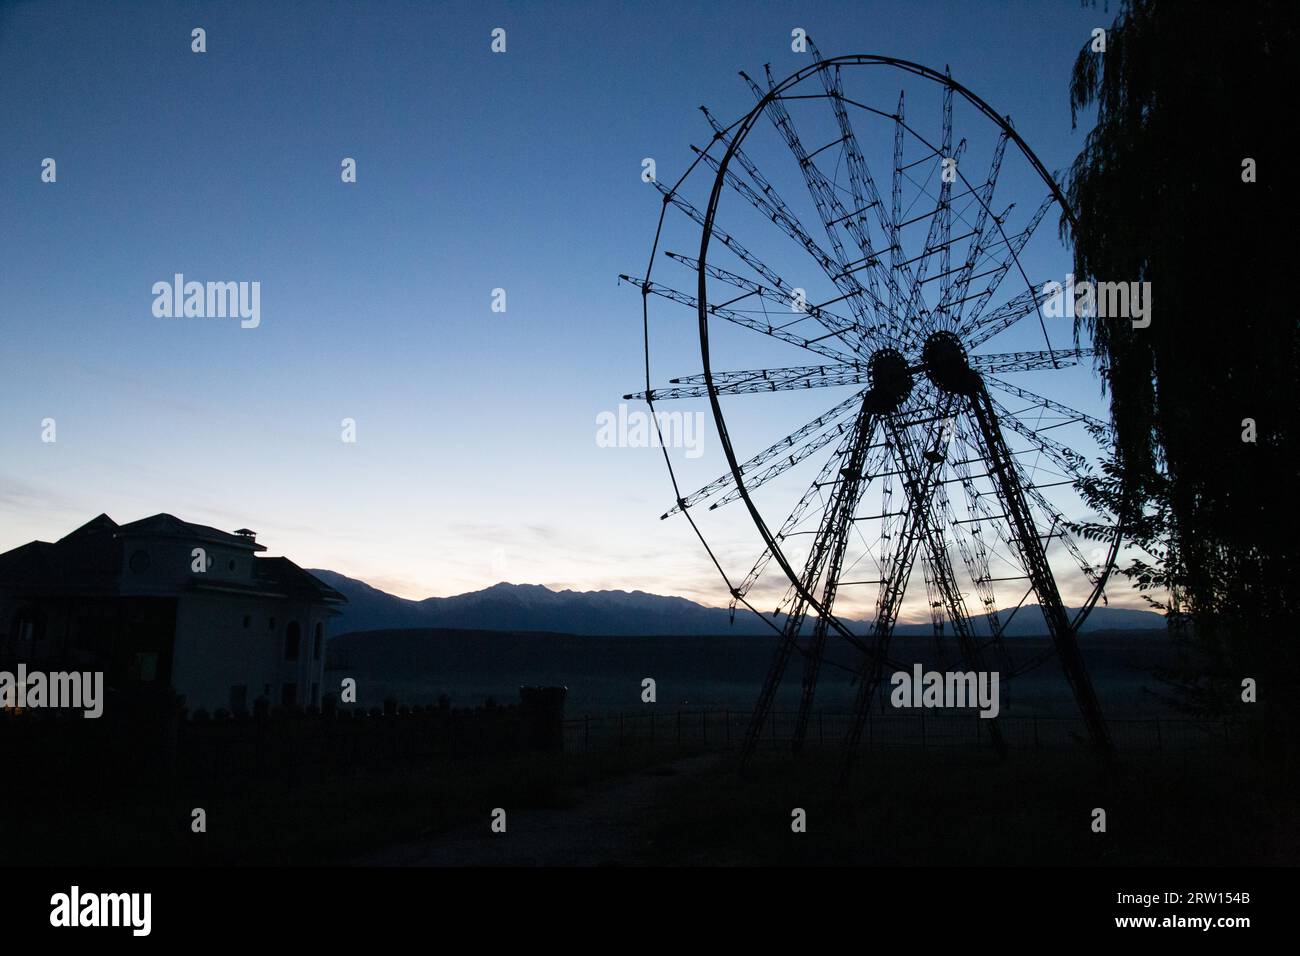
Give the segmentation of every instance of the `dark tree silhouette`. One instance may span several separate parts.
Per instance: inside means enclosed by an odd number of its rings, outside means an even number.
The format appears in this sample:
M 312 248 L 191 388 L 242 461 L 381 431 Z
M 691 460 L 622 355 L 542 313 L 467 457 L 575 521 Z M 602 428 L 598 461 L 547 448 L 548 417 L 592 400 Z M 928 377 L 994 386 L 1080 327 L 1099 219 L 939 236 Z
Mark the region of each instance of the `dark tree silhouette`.
M 1097 121 L 1071 170 L 1066 188 L 1078 228 L 1062 220 L 1062 234 L 1073 238 L 1076 275 L 1102 281 L 1149 281 L 1153 305 L 1149 328 L 1116 318 L 1078 318 L 1075 337 L 1091 339 L 1110 398 L 1118 448 L 1113 468 L 1086 489 L 1096 503 L 1117 507 L 1126 489 L 1137 493 L 1140 512 L 1130 516 L 1134 535 L 1155 557 L 1127 569 L 1139 587 L 1168 589 L 1172 613 L 1191 621 L 1190 638 L 1213 665 L 1194 689 L 1196 702 L 1266 716 L 1269 729 L 1294 732 L 1300 686 L 1296 647 L 1298 552 L 1295 496 L 1300 493 L 1297 373 L 1300 341 L 1294 293 L 1297 223 L 1292 158 L 1285 154 L 1283 136 L 1294 124 L 1289 103 L 1297 57 L 1296 4 L 1291 0 L 1223 4 L 1184 0 L 1131 0 L 1121 6 L 1100 54 L 1086 44 L 1074 66 L 1070 95 L 1072 114 L 1096 108 Z M 1257 679 L 1261 701 L 1251 711 L 1240 703 L 1241 679 Z M 1247 182 L 1246 161 L 1253 160 L 1255 182 Z

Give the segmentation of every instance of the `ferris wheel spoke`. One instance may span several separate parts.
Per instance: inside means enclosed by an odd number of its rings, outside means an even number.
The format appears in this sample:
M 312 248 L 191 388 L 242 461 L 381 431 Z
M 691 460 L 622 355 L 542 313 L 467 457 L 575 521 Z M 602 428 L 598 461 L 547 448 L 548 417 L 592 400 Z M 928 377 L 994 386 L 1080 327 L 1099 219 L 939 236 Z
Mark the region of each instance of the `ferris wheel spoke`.
M 859 334 L 871 341 L 877 341 L 877 326 L 871 321 L 865 298 L 865 293 L 852 272 L 846 272 L 843 265 L 820 246 L 808 233 L 756 168 L 750 169 L 738 150 L 733 155 L 756 181 L 764 183 L 762 196 L 730 169 L 723 172 L 720 162 L 705 151 L 692 147 L 715 172 L 723 175 L 724 181 L 805 250 L 853 307 L 853 311 L 861 317 L 853 323 Z M 790 298 L 783 298 L 781 303 L 789 307 Z M 718 133 L 723 142 L 729 142 L 725 136 Z
M 993 584 L 995 580 L 1023 582 L 1029 585 L 1026 591 L 1011 607 L 1005 623 L 1009 623 L 1026 599 L 1033 591 L 1028 567 L 1019 557 L 1019 548 L 1007 513 L 993 514 L 986 499 L 1000 500 L 996 489 L 981 490 L 976 488 L 967 461 L 958 461 L 957 468 L 966 497 L 969 517 L 963 523 L 969 524 L 974 563 L 979 572 L 974 577 L 976 590 L 985 606 L 990 636 L 983 646 L 992 647 L 1003 673 L 1009 677 L 1023 671 L 1012 661 L 1003 637 L 1004 623 Z M 977 460 L 984 461 L 975 417 L 968 412 L 959 419 L 958 439 Z M 1045 501 L 1013 456 L 1014 467 L 1021 485 L 1036 501 Z M 1010 572 L 994 579 L 990 556 L 995 556 Z M 985 532 L 991 525 L 994 535 L 1007 550 L 1001 554 L 996 544 L 990 546 Z M 1058 523 L 1051 514 L 1050 528 L 1045 547 L 1049 546 Z M 979 477 L 992 480 L 996 477 L 989 473 Z
M 1049 195 L 1039 206 L 1025 229 L 1002 244 L 1006 246 L 1006 254 L 996 266 L 982 274 L 990 276 L 982 291 L 975 295 L 965 297 L 974 303 L 969 314 L 960 327 L 964 334 L 969 334 L 977 328 L 983 310 L 1001 284 L 1003 279 L 1014 263 L 1018 266 L 1018 256 L 1034 233 L 1048 210 L 1055 201 L 1055 196 Z M 1033 311 L 1037 311 L 1039 306 L 1035 298 Z M 992 252 L 985 254 L 992 258 Z
M 1025 491 L 1030 499 L 1050 521 L 1052 540 L 1059 540 L 1071 558 L 1089 582 L 1094 584 L 1098 582 L 1100 574 L 1098 569 L 1082 552 L 1077 542 L 1067 529 L 1069 523 L 1061 511 L 1051 504 L 1038 488 L 1028 484 Z
M 891 260 L 890 267 L 893 274 L 901 271 L 908 288 L 914 281 L 910 267 L 903 263 L 899 222 L 902 218 L 902 195 L 905 92 L 901 90 L 893 120 L 894 130 L 891 177 L 891 210 L 888 229 Z M 901 301 L 901 293 L 896 284 L 891 288 L 890 315 L 897 314 Z
M 716 266 L 706 264 L 703 269 L 707 275 L 778 305 L 787 310 L 791 310 L 791 301 L 771 288 Z M 775 326 L 780 329 L 804 321 L 804 313 L 816 319 L 825 327 L 832 330 L 841 338 L 861 332 L 861 326 L 855 321 L 813 304 L 805 303 L 803 311 L 795 314 L 800 316 L 784 326 Z M 701 269 L 698 260 L 672 251 L 666 251 L 665 256 L 697 272 Z
M 952 276 L 960 270 L 951 269 L 951 256 L 952 184 L 944 180 L 940 188 L 940 196 L 932 213 L 923 251 L 919 256 L 920 266 L 917 271 L 913 293 L 907 307 L 915 322 L 920 323 L 923 315 L 928 319 L 924 323 L 926 332 L 940 328 L 938 315 L 945 315 L 950 306 Z M 927 310 L 923 287 L 925 283 L 938 280 L 940 284 L 938 304 L 934 310 Z M 943 151 L 956 162 L 960 162 L 966 146 L 964 139 L 953 152 L 947 148 Z M 936 254 L 939 258 L 939 273 L 929 277 L 930 263 Z
M 804 380 L 811 380 L 848 373 L 859 375 L 864 382 L 868 371 L 858 363 L 839 365 L 800 366 L 714 372 L 711 377 L 715 385 L 720 387 L 743 386 L 757 383 L 761 390 L 769 390 L 767 386 L 783 386 L 790 384 L 794 387 L 807 387 Z M 702 372 L 671 379 L 670 383 L 676 385 L 702 385 L 708 380 Z
M 948 302 L 952 293 L 954 273 L 961 270 L 951 268 L 952 236 L 952 207 L 951 184 L 944 183 L 947 193 L 942 202 L 943 211 L 939 245 L 940 267 L 939 277 L 940 285 L 938 306 L 931 315 L 929 327 L 933 330 L 942 328 L 946 330 L 951 323 L 948 313 Z M 954 155 L 955 161 L 959 161 L 967 143 L 963 138 Z
M 714 384 L 677 385 L 624 395 L 625 399 L 634 400 L 659 401 L 706 397 L 712 395 L 727 396 L 859 385 L 867 382 L 868 372 L 864 369 L 847 365 L 832 369 L 821 367 L 810 373 L 798 368 L 792 369 L 760 370 L 753 372 L 724 372 L 714 374 Z
M 703 374 L 683 376 L 670 381 L 671 387 L 633 394 L 625 397 L 656 401 L 674 399 L 705 397 L 711 394 L 724 395 L 751 394 L 865 384 L 868 378 L 868 370 L 857 363 L 826 366 L 809 366 L 717 372 L 712 374 L 712 387 L 707 383 Z
M 847 431 L 840 447 L 824 464 L 785 520 L 775 536 L 776 542 L 782 542 L 796 530 L 806 517 L 815 500 L 824 496 L 823 488 L 828 484 L 842 457 L 848 452 L 848 443 L 852 438 Z M 761 577 L 771 560 L 773 553 L 771 547 L 765 547 L 732 597 L 732 608 L 738 598 L 746 596 Z M 778 609 L 786 603 L 796 591 L 792 582 Z
M 929 215 L 929 226 L 906 307 L 904 311 L 906 316 L 919 320 L 925 305 L 924 288 L 932 259 L 935 254 L 946 256 L 951 248 L 948 243 L 951 233 L 951 207 L 952 183 L 947 175 L 941 175 L 940 189 L 936 207 Z M 938 150 L 941 166 L 951 158 L 955 169 L 959 164 L 966 143 L 963 139 L 955 156 L 952 149 L 953 124 L 952 120 L 953 88 L 949 85 L 944 88 L 942 104 L 942 129 L 941 140 Z M 949 278 L 947 266 L 941 260 L 940 283 L 946 283 Z
M 1019 415 L 1011 412 L 989 394 L 988 400 L 1002 421 L 1028 441 L 1035 450 L 1047 456 L 1061 471 L 1061 480 L 1053 484 L 1076 484 L 1089 478 L 1091 473 L 1086 459 L 1078 453 L 1042 433 L 1042 425 L 1036 428 L 1023 420 L 1023 412 Z M 1098 421 L 1080 413 L 1074 413 L 1076 417 L 1066 422 L 1089 421 L 1102 425 Z M 1041 501 L 1046 502 L 1038 485 L 1029 483 L 1028 487 Z M 1071 412 L 1066 406 L 1058 406 L 1062 412 Z M 1025 397 L 1037 397 L 1028 392 Z M 1060 514 L 1053 509 L 1052 514 Z
M 741 474 L 747 476 L 779 455 L 789 459 L 791 466 L 826 444 L 836 436 L 847 432 L 847 426 L 837 425 L 837 421 L 861 402 L 861 396 L 855 395 L 848 398 L 831 409 L 780 440 L 767 447 L 740 465 Z M 729 471 L 681 500 L 661 517 L 665 518 L 705 501 L 722 491 L 732 488 L 735 482 L 734 474 Z M 810 448 L 805 444 L 805 440 L 831 425 L 833 430 L 824 434 L 832 436 Z
M 959 324 L 963 305 L 977 263 L 1000 230 L 1006 215 L 992 216 L 990 207 L 1004 158 L 1009 135 L 1006 131 L 1002 130 L 995 148 L 986 179 L 976 193 L 979 207 L 976 219 L 971 231 L 974 238 L 967 250 L 967 254 L 955 281 L 949 286 L 941 300 L 941 308 L 954 328 Z
M 786 327 L 773 325 L 766 314 L 763 320 L 719 305 L 708 305 L 707 313 L 721 319 L 826 357 L 841 363 L 853 361 L 853 357 L 825 344 L 823 340 L 809 338 L 789 331 Z M 698 311 L 698 299 L 693 295 L 670 287 L 633 276 L 622 274 L 620 278 L 651 294 L 673 301 Z M 645 397 L 643 392 L 624 397 Z
M 746 490 L 751 492 L 767 484 L 845 432 L 850 430 L 842 423 L 822 435 L 803 445 L 789 455 L 746 478 L 745 484 Z M 709 510 L 715 510 L 739 499 L 743 496 L 739 487 L 734 487 L 709 506 Z
M 1052 541 L 1059 540 L 1086 578 L 1094 584 L 1098 580 L 1099 572 L 1092 562 L 1085 557 L 1069 530 L 1069 523 L 1060 509 L 1051 502 L 1042 491 L 1043 487 L 1032 480 L 1017 460 L 1015 466 L 1018 479 L 1028 499 L 1036 506 L 1051 528 L 1045 540 L 1045 548 L 1049 548 Z M 1086 464 L 1078 463 L 1073 467 L 1077 454 L 1068 449 L 1057 447 L 1050 452 L 1042 443 L 1043 438 L 1031 432 L 1031 441 L 1071 475 L 1076 481 L 1088 473 Z M 1014 426 L 1016 419 L 990 396 L 989 401 L 1002 422 Z
M 1005 381 L 993 375 L 985 375 L 985 381 L 992 384 L 997 388 L 1051 410 L 1069 418 L 1083 423 L 1092 429 L 1105 431 L 1110 428 L 1106 423 L 1099 419 L 1056 401 L 1037 394 L 1024 388 Z M 1082 350 L 1089 355 L 1094 350 Z
M 1051 549 L 1052 542 L 1059 541 L 1087 580 L 1094 585 L 1099 579 L 1099 570 L 1084 555 L 1069 530 L 1069 523 L 1062 512 L 1044 494 L 1041 486 L 1034 482 L 1019 462 L 1015 461 L 1014 467 L 1017 479 L 1026 497 L 1038 510 L 1049 529 L 1046 535 L 1040 536 L 1045 552 Z M 1018 547 L 1009 535 L 1002 533 L 1001 538 L 1013 551 Z M 1001 421 L 1010 423 L 1011 417 L 999 411 Z M 999 525 L 997 530 L 1002 531 L 1003 526 Z M 994 409 L 1000 408 L 994 403 Z
M 1013 326 L 1027 316 L 1036 312 L 1052 295 L 1044 284 L 1036 287 L 1031 287 L 1013 297 L 1001 306 L 984 316 L 979 321 L 961 326 L 960 333 L 968 348 L 972 349 Z M 984 294 L 980 293 L 968 298 L 978 298 Z
M 724 174 L 724 180 L 788 235 L 803 246 L 826 275 L 854 308 L 855 313 L 862 315 L 863 319 L 852 324 L 858 334 L 869 340 L 876 340 L 875 328 L 866 317 L 869 313 L 862 300 L 863 292 L 853 276 L 843 274 L 842 267 L 805 232 L 797 220 L 776 208 L 759 196 L 742 180 L 728 169 Z M 720 173 L 722 168 L 714 158 L 703 153 L 706 163 Z M 791 299 L 777 299 L 789 308 Z
M 842 442 L 826 461 L 785 520 L 774 538 L 779 543 L 798 533 L 797 528 L 803 523 L 815 501 L 824 498 L 826 488 L 832 486 L 834 476 L 850 452 L 852 433 L 847 430 Z M 891 480 L 894 473 L 889 463 L 889 444 L 885 440 L 869 445 L 866 469 L 874 480 L 878 480 L 882 489 L 883 514 L 882 519 L 881 563 L 885 562 L 884 551 L 890 538 L 886 530 L 892 517 L 890 504 Z M 747 595 L 764 572 L 772 557 L 771 547 L 766 547 L 758 557 L 741 585 L 733 595 L 732 608 L 738 598 Z M 796 589 L 791 585 L 784 603 Z
M 872 253 L 864 252 L 860 259 L 850 261 L 846 253 L 838 229 L 843 228 L 855 239 L 864 235 L 854 217 L 855 213 L 844 208 L 830 182 L 803 145 L 787 109 L 777 97 L 767 101 L 764 111 L 798 162 L 805 184 L 814 203 L 834 252 L 834 259 L 842 275 L 851 277 L 864 269 L 868 270 L 868 287 L 859 286 L 875 313 L 871 322 L 863 315 L 864 324 L 878 325 L 887 314 L 885 305 L 880 298 L 875 277 L 870 268 L 877 264 L 877 257 Z M 747 82 L 757 99 L 762 100 L 768 94 L 743 71 L 740 76 Z
M 1073 480 L 1080 480 L 1088 475 L 1087 461 L 1081 455 L 1048 437 L 1041 434 L 1018 416 L 1012 413 L 990 396 L 989 402 L 997 412 L 1002 422 L 1027 440 L 1035 450 L 1044 454 L 1068 476 Z
M 921 288 L 926 282 L 940 281 L 940 294 L 931 318 L 938 313 L 950 319 L 966 300 L 953 294 L 953 290 L 964 272 L 968 282 L 971 275 L 967 267 L 951 268 L 951 250 L 956 243 L 975 237 L 967 256 L 977 256 L 989 246 L 980 224 L 989 211 L 987 205 L 1002 160 L 995 147 L 994 162 L 986 182 L 977 187 L 968 183 L 958 170 L 954 183 L 959 179 L 967 188 L 957 196 L 952 195 L 952 182 L 942 181 L 939 197 L 935 197 L 921 185 L 919 196 L 935 201 L 935 209 L 902 222 L 901 185 L 906 169 L 932 159 L 960 161 L 966 146 L 964 138 L 952 151 L 952 86 L 946 85 L 944 101 L 944 127 L 940 143 L 937 147 L 907 125 L 903 118 L 904 93 L 900 92 L 898 107 L 893 115 L 887 114 L 848 97 L 841 100 L 862 110 L 891 118 L 895 126 L 891 207 L 893 227 L 890 231 L 891 270 L 904 273 L 909 291 L 908 306 L 903 315 L 913 324 L 902 331 L 906 341 L 914 341 L 920 331 L 943 327 L 939 321 L 928 322 L 923 330 L 917 313 L 926 312 Z M 951 236 L 953 200 L 970 194 L 981 207 L 981 220 L 956 239 Z M 930 221 L 929 234 L 921 254 L 902 260 L 901 227 L 926 220 Z M 902 163 L 904 132 L 909 133 L 928 150 L 921 159 L 906 164 Z M 928 278 L 930 256 L 941 255 L 940 272 Z M 1000 234 L 1003 217 L 992 217 L 995 230 Z M 920 275 L 913 275 L 909 265 L 921 261 Z M 890 301 L 896 315 L 902 302 Z
M 1006 514 L 1000 511 L 996 515 L 987 500 L 991 498 L 998 504 L 998 495 L 991 485 L 986 490 L 975 487 L 976 480 L 993 481 L 994 476 L 987 471 L 975 476 L 970 470 L 970 465 L 976 462 L 987 465 L 976 431 L 977 425 L 968 413 L 958 418 L 959 426 L 956 433 L 959 443 L 967 452 L 954 458 L 954 468 L 958 474 L 958 481 L 967 491 L 968 499 L 974 501 L 976 517 L 969 519 L 973 536 L 977 534 L 982 545 L 990 555 L 990 559 L 995 558 L 1007 569 L 1015 573 L 1012 578 L 1029 582 L 1028 571 L 1019 560 L 1014 541 L 1010 532 Z M 993 528 L 993 536 L 1007 549 L 1000 552 L 998 544 L 989 542 L 985 529 Z
M 795 303 L 798 298 L 795 288 L 767 266 L 738 241 L 714 222 L 711 226 L 712 234 L 743 262 L 781 293 L 787 303 Z M 665 198 L 698 224 L 704 227 L 705 219 L 702 213 L 675 190 L 670 190 L 656 180 L 654 184 Z M 831 329 L 831 334 L 837 336 L 851 352 L 861 353 L 863 346 L 861 335 L 865 334 L 866 317 L 856 326 L 860 336 L 850 336 L 842 329 Z M 819 308 L 807 313 L 815 318 L 824 314 Z
M 739 145 L 733 147 L 733 156 L 758 187 L 765 201 L 757 201 L 757 195 L 745 183 L 746 197 L 804 247 L 841 292 L 848 295 L 863 324 L 867 324 L 867 311 L 863 299 L 864 293 L 853 272 L 845 273 L 843 264 L 832 258 L 807 232 L 774 187 Z M 701 107 L 716 136 L 731 148 L 733 142 L 728 133 L 705 107 Z
M 866 259 L 871 265 L 872 274 L 879 273 L 889 290 L 891 304 L 896 303 L 901 294 L 893 268 L 885 268 L 871 241 L 870 230 L 865 221 L 867 210 L 873 210 L 878 225 L 891 242 L 890 250 L 892 259 L 894 253 L 892 231 L 897 220 L 886 216 L 883 202 L 861 148 L 844 102 L 844 93 L 838 65 L 834 70 L 824 69 L 819 71 L 823 86 L 830 100 L 842 137 L 848 169 L 854 211 L 850 213 L 846 224 Z M 809 38 L 808 45 L 816 63 L 822 63 L 822 57 L 816 45 Z
M 1049 350 L 977 355 L 969 357 L 971 367 L 982 373 L 999 373 L 1015 371 L 1026 371 L 1075 366 L 1081 364 L 1083 359 L 1095 356 L 1095 349 L 1054 349 Z

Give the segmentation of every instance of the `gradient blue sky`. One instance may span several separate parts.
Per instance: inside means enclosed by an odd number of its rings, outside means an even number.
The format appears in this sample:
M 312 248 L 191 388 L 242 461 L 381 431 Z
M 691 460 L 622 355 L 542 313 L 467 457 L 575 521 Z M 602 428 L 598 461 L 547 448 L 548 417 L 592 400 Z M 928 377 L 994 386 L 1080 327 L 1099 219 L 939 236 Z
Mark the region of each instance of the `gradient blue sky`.
M 904 3 L 3 3 L 0 12 L 0 306 L 0 549 L 59 536 L 103 510 L 121 522 L 161 511 L 224 528 L 253 527 L 271 551 L 412 597 L 459 593 L 504 579 L 580 589 L 637 588 L 722 604 L 727 596 L 685 523 L 658 520 L 673 497 L 658 450 L 597 448 L 594 418 L 641 384 L 640 299 L 616 275 L 642 272 L 661 203 L 639 176 L 642 156 L 655 156 L 664 180 L 690 162 L 689 143 L 707 139 L 700 103 L 730 121 L 753 103 L 736 70 L 791 72 L 808 61 L 788 48 L 791 27 L 804 26 L 826 53 L 883 52 L 943 68 L 1006 113 L 1051 169 L 1066 168 L 1083 135 L 1071 131 L 1066 89 L 1073 58 L 1091 30 L 1112 17 L 1073 1 Z M 245 331 L 233 320 L 155 319 L 150 287 L 180 271 L 193 280 L 260 280 L 262 327 Z M 358 184 L 339 183 L 341 157 L 358 159 Z M 190 53 L 191 27 L 207 29 L 208 53 Z M 491 54 L 489 32 L 508 30 L 508 53 Z M 358 443 L 339 441 L 342 418 L 358 420 Z M 40 161 L 57 159 L 58 183 L 40 183 Z M 57 419 L 58 443 L 40 442 L 40 421 Z M 492 288 L 507 289 L 508 312 L 489 310 Z M 1085 385 L 1078 400 L 1097 410 L 1095 385 Z M 710 433 L 707 459 L 723 461 Z

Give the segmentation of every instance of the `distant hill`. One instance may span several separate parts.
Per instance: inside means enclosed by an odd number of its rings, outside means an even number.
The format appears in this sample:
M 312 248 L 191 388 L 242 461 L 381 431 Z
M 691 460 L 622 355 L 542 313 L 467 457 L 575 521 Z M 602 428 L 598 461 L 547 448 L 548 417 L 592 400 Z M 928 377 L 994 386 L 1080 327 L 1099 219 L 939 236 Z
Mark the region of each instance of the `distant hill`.
M 486 589 L 445 598 L 404 599 L 375 588 L 363 582 L 329 570 L 311 570 L 314 575 L 346 596 L 349 602 L 330 629 L 336 635 L 358 631 L 429 628 L 513 631 L 543 631 L 581 635 L 624 636 L 670 635 L 771 634 L 771 629 L 746 610 L 737 611 L 733 624 L 728 609 L 707 607 L 680 597 L 661 596 L 640 591 L 554 591 L 542 585 L 498 583 Z M 1165 627 L 1162 615 L 1144 610 L 1096 607 L 1083 630 L 1141 630 Z M 1009 637 L 1046 633 L 1042 616 L 1036 605 L 1027 605 L 1016 615 L 1006 632 Z M 904 624 L 895 628 L 898 634 L 929 634 L 930 624 Z M 871 624 L 865 621 L 845 621 L 848 626 L 865 634 Z

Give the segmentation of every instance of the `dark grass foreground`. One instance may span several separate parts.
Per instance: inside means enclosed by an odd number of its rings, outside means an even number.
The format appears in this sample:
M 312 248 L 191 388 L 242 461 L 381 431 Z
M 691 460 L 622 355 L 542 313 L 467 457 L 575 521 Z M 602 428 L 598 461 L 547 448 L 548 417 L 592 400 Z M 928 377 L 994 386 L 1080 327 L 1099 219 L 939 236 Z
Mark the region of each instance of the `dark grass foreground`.
M 1300 827 L 1296 798 L 1247 761 L 1169 757 L 1127 762 L 1116 780 L 1108 781 L 1084 754 L 1013 755 L 1001 763 L 991 755 L 968 753 L 875 753 L 862 763 L 848 788 L 838 786 L 838 755 L 827 752 L 795 763 L 787 757 L 759 759 L 744 775 L 722 770 L 669 791 L 649 827 L 649 863 L 747 865 L 845 864 L 887 866 L 946 865 L 1293 865 L 1300 860 Z M 792 833 L 790 815 L 796 806 L 807 811 L 807 832 Z M 1093 809 L 1106 809 L 1106 833 L 1092 832 Z
M 361 768 L 325 775 L 286 773 L 255 779 L 231 777 L 219 782 L 100 786 L 91 780 L 79 787 L 54 790 L 37 786 L 22 793 L 9 787 L 0 801 L 0 865 L 284 865 L 345 864 L 389 844 L 429 839 L 457 827 L 486 826 L 493 807 L 504 806 L 512 811 L 575 806 L 574 794 L 596 781 L 613 779 L 663 761 L 663 752 L 630 747 L 623 751 L 573 758 L 529 752 Z M 191 830 L 193 808 L 206 810 L 206 833 Z
M 829 748 L 796 762 L 784 754 L 765 753 L 742 776 L 735 771 L 734 754 L 637 746 L 586 755 L 515 754 L 307 778 L 280 777 L 252 784 L 232 778 L 219 785 L 49 792 L 8 788 L 0 821 L 0 862 L 7 864 L 369 864 L 872 865 L 1294 865 L 1300 858 L 1300 826 L 1295 797 L 1249 760 L 1218 755 L 1167 756 L 1128 761 L 1119 780 L 1106 781 L 1084 753 L 1014 754 L 1002 763 L 983 753 L 887 752 L 868 754 L 848 789 L 837 785 L 837 755 Z M 493 807 L 506 807 L 511 817 L 508 835 L 490 836 L 488 822 Z M 207 833 L 190 832 L 192 808 L 207 810 Z M 1099 806 L 1107 812 L 1107 833 L 1092 832 L 1092 810 Z M 792 809 L 807 811 L 807 833 L 791 832 Z

